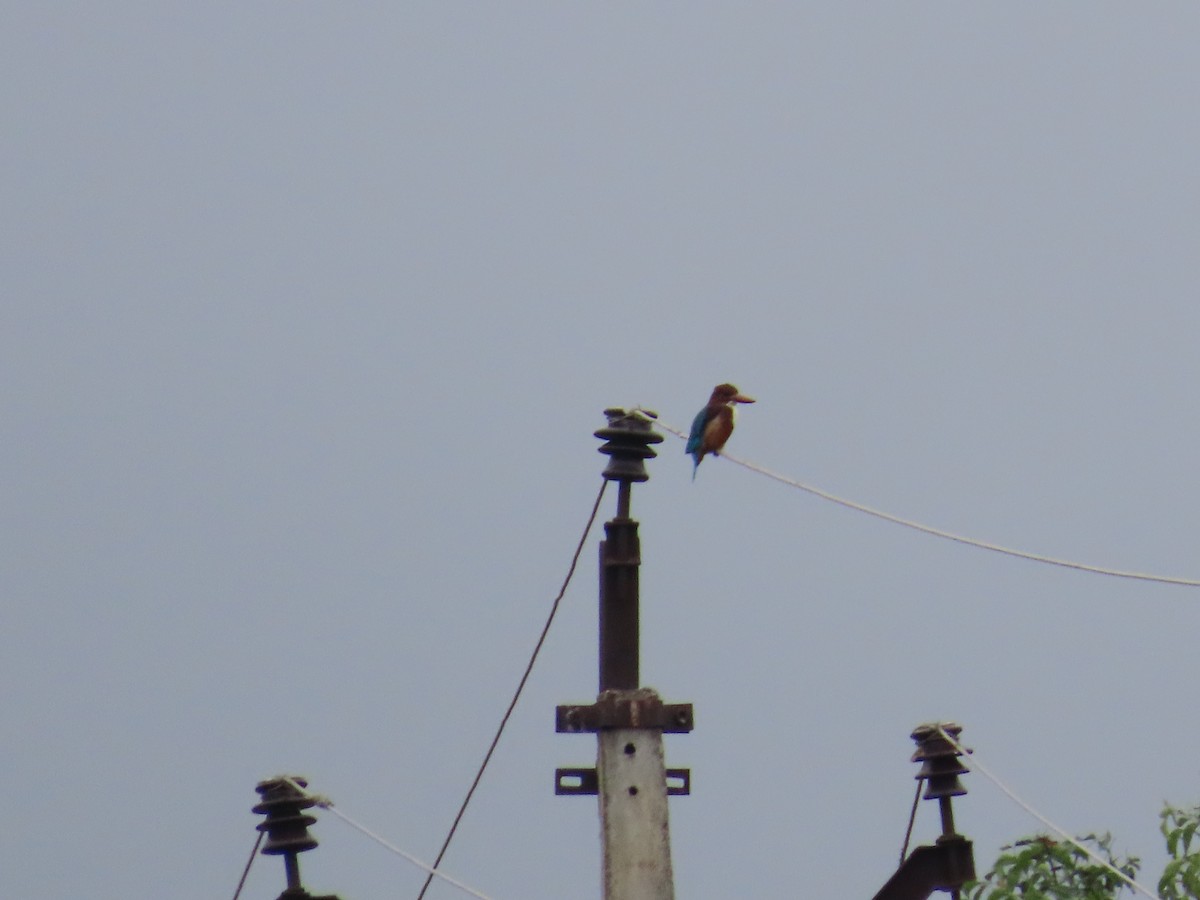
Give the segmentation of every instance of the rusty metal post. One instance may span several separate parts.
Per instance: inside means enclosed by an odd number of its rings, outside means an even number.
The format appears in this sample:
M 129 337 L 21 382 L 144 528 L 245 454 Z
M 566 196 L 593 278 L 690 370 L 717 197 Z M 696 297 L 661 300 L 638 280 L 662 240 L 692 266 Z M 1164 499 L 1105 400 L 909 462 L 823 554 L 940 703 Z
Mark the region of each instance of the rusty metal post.
M 640 545 L 637 521 L 619 517 L 604 524 L 606 538 L 599 545 L 599 690 L 632 690 L 638 687 L 640 662 L 639 589 Z M 628 482 L 621 482 L 621 493 L 628 494 Z
M 618 409 L 607 409 L 608 426 L 594 433 L 607 442 L 599 450 L 611 458 L 602 477 L 619 482 L 617 516 L 604 524 L 606 539 L 600 543 L 599 662 L 599 690 L 635 690 L 639 685 L 639 586 L 640 544 L 637 522 L 629 517 L 631 484 L 649 480 L 644 461 L 656 455 L 649 445 L 663 441 L 662 436 L 654 432 L 647 418 Z

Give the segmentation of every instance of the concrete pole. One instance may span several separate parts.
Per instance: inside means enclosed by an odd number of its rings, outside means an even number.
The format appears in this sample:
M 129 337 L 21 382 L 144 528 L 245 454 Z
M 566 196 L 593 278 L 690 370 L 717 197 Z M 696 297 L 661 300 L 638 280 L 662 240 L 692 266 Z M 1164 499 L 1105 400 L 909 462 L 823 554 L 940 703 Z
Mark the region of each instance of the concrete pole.
M 598 732 L 597 773 L 604 862 L 603 880 L 605 900 L 673 900 L 674 894 L 669 835 L 668 798 L 662 731 L 654 729 L 611 729 Z M 652 690 L 626 691 L 634 699 L 657 698 Z

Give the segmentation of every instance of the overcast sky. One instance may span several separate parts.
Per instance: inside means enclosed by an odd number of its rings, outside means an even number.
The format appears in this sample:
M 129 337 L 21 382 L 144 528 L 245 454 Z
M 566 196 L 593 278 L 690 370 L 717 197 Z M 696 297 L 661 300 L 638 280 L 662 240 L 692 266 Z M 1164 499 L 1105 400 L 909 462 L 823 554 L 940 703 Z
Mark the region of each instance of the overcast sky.
M 1200 7 L 1193 3 L 443 3 L 26 3 L 0 10 L 1 375 L 3 394 L 0 674 L 0 891 L 7 897 L 230 897 L 255 837 L 254 783 L 281 771 L 302 774 L 346 812 L 418 857 L 434 857 L 529 655 L 600 484 L 602 409 L 642 403 L 684 428 L 716 382 L 731 381 L 760 402 L 743 410 L 730 452 L 852 499 L 959 533 L 1090 564 L 1200 579 L 1195 394 L 1198 372 Z M 696 731 L 667 739 L 668 765 L 692 768 L 693 794 L 670 801 L 679 897 L 871 897 L 895 866 L 913 791 L 910 730 L 931 719 L 960 721 L 964 740 L 1020 794 L 1070 831 L 1113 830 L 1118 850 L 1146 857 L 1148 883 L 1161 871 L 1160 804 L 1200 802 L 1200 718 L 1194 709 L 1200 590 L 1107 578 L 999 556 L 879 522 L 713 459 L 697 475 L 671 435 L 632 498 L 642 529 L 643 678 L 669 701 L 695 703 Z M 554 705 L 595 698 L 595 533 L 530 683 L 444 865 L 497 900 L 600 897 L 596 802 L 552 795 L 554 767 L 591 764 L 594 739 L 554 734 Z M 309 890 L 361 900 L 416 896 L 423 874 L 323 812 L 301 867 Z M 956 818 L 983 872 L 1001 844 L 1040 828 L 980 775 L 967 775 Z M 281 863 L 260 858 L 243 897 L 273 898 L 285 887 Z M 916 839 L 937 834 L 936 809 L 925 803 Z M 429 900 L 465 896 L 439 884 Z

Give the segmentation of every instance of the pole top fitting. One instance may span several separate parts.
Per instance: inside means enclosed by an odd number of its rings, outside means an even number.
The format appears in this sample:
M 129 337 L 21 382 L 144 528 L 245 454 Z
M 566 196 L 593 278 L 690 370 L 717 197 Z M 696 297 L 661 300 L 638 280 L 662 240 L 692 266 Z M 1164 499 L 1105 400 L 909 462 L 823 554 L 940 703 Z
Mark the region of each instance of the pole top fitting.
M 663 442 L 663 436 L 652 430 L 651 420 L 657 417 L 657 413 L 646 410 L 627 411 L 621 408 L 610 408 L 603 411 L 608 420 L 607 427 L 597 430 L 595 436 L 607 442 L 599 448 L 599 452 L 610 456 L 610 461 L 602 474 L 605 479 L 623 482 L 644 482 L 649 479 L 644 460 L 653 458 L 658 454 L 648 445 Z
M 917 727 L 911 736 L 918 746 L 912 757 L 912 762 L 922 762 L 922 768 L 914 778 L 928 782 L 923 799 L 938 799 L 964 795 L 968 792 L 957 777 L 970 771 L 958 760 L 964 749 L 957 741 L 963 728 L 955 722 L 925 724 Z
M 268 855 L 291 855 L 309 850 L 317 846 L 318 842 L 308 831 L 308 827 L 316 822 L 316 818 L 302 812 L 317 803 L 298 788 L 307 788 L 307 781 L 295 776 L 274 778 L 260 782 L 255 789 L 262 799 L 251 811 L 267 818 L 255 828 L 267 835 L 261 853 Z

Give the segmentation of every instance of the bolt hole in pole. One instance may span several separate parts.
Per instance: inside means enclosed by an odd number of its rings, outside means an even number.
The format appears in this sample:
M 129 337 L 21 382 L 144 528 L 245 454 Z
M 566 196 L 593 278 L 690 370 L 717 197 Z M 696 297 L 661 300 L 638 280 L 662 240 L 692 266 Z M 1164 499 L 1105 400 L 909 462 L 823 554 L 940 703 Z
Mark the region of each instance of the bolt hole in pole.
M 634 755 L 636 751 L 636 746 L 632 743 L 627 743 L 624 748 L 624 753 L 630 756 Z
M 635 786 L 631 786 L 628 788 L 628 792 L 631 797 L 636 796 L 639 792 L 639 788 Z

